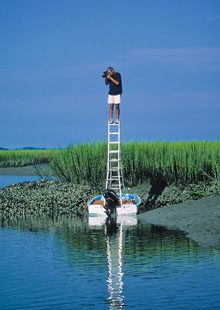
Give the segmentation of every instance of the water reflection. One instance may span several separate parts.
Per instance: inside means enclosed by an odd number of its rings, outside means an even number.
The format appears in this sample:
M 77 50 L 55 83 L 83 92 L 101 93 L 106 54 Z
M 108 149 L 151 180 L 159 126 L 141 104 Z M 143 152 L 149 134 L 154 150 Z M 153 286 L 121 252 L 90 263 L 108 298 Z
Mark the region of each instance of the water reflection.
M 133 276 L 140 277 L 147 271 L 143 270 L 146 265 L 150 277 L 146 280 L 154 280 L 161 277 L 159 268 L 151 272 L 150 266 L 155 263 L 155 258 L 159 260 L 164 269 L 161 273 L 165 278 L 169 279 L 171 270 L 177 265 L 182 264 L 184 269 L 189 263 L 190 266 L 193 255 L 199 262 L 200 256 L 199 252 L 204 253 L 202 249 L 194 242 L 185 237 L 183 233 L 175 231 L 169 231 L 161 227 L 150 225 L 143 225 L 138 222 L 136 217 L 121 217 L 111 219 L 95 218 L 89 218 L 88 222 L 91 230 L 96 231 L 104 226 L 106 242 L 106 254 L 108 266 L 108 273 L 107 284 L 109 296 L 106 301 L 110 310 L 117 309 L 123 309 L 126 305 L 125 301 L 126 299 L 123 291 L 124 285 L 123 256 L 125 257 L 126 261 L 130 265 L 129 269 Z M 137 270 L 132 269 L 133 264 L 138 266 Z M 135 264 L 131 261 L 135 259 Z
M 220 292 L 217 284 L 220 261 L 219 251 L 203 248 L 186 238 L 184 234 L 158 227 L 139 223 L 136 218 L 119 218 L 110 220 L 93 218 L 78 219 L 65 217 L 49 218 L 45 216 L 45 218 L 8 219 L 1 222 L 1 227 L 10 226 L 14 229 L 0 229 L 1 258 L 0 275 L 7 274 L 8 280 L 4 278 L 1 282 L 5 293 L 3 301 L 14 309 L 19 300 L 25 308 L 23 301 L 28 302 L 28 294 L 31 295 L 33 307 L 29 309 L 56 309 L 61 308 L 70 309 L 74 308 L 97 309 L 118 309 L 127 308 L 145 309 L 148 302 L 152 309 L 181 309 L 196 309 L 196 300 L 203 299 L 204 307 L 209 308 L 211 302 L 215 307 L 220 301 Z M 40 278 L 38 278 L 39 272 L 45 266 Z M 65 301 L 65 306 L 57 303 Z M 39 295 L 42 303 L 39 307 Z M 12 286 L 15 291 L 11 291 Z
M 107 221 L 106 230 L 107 235 L 106 240 L 106 244 L 107 250 L 106 252 L 108 264 L 108 280 L 107 278 L 109 296 L 108 301 L 110 304 L 110 309 L 116 309 L 114 308 L 120 309 L 124 306 L 123 285 L 122 255 L 123 251 L 123 225 L 121 222 L 119 225 L 119 232 L 117 232 L 116 220 L 112 219 L 111 221 Z

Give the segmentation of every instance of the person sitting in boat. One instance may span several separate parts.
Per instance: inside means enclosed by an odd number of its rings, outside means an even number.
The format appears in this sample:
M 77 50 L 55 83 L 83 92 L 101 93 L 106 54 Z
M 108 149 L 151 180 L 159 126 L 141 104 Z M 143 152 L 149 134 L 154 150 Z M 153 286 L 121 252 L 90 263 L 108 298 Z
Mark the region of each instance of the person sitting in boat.
M 105 84 L 108 85 L 109 85 L 108 102 L 110 110 L 109 109 L 110 117 L 110 123 L 113 123 L 113 116 L 114 104 L 116 107 L 116 124 L 119 123 L 120 112 L 120 108 L 122 89 L 122 84 L 121 75 L 120 73 L 115 71 L 112 67 L 108 67 L 106 71 L 103 73 L 103 77 L 105 77 Z

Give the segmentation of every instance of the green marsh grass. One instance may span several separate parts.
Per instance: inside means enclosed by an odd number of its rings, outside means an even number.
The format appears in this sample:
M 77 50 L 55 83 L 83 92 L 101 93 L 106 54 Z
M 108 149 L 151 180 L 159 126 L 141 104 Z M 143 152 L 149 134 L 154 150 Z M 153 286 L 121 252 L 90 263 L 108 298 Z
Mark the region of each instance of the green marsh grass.
M 220 142 L 196 141 L 190 142 L 131 142 L 122 144 L 122 155 L 123 169 L 125 180 L 127 186 L 132 186 L 137 184 L 146 182 L 146 180 L 161 181 L 168 183 L 184 184 L 189 183 L 196 183 L 202 181 L 220 180 Z M 57 176 L 73 183 L 89 184 L 93 186 L 104 185 L 106 173 L 107 143 L 98 143 L 96 144 L 86 144 L 70 146 L 53 154 L 51 158 L 50 164 Z
M 167 183 L 196 183 L 202 181 L 210 181 L 215 180 L 220 181 L 220 142 L 198 141 L 174 142 L 161 142 L 136 142 L 122 143 L 122 159 L 125 182 L 127 186 L 131 186 L 151 180 L 156 181 L 161 180 Z M 107 143 L 102 143 L 73 145 L 63 149 L 39 150 L 18 150 L 0 151 L 0 167 L 16 166 L 20 166 L 43 163 L 49 163 L 57 177 L 73 183 L 85 184 L 89 184 L 93 186 L 104 185 L 106 175 Z
M 54 172 L 56 176 L 67 181 L 74 183 L 96 185 L 102 184 L 105 179 L 106 174 L 106 170 L 107 146 L 105 143 L 98 143 L 94 144 L 84 144 L 74 145 L 61 150 L 55 154 L 50 161 L 50 165 Z
M 43 163 L 48 163 L 51 157 L 57 150 L 1 150 L 0 153 L 0 167 L 16 167 L 20 166 L 33 165 Z

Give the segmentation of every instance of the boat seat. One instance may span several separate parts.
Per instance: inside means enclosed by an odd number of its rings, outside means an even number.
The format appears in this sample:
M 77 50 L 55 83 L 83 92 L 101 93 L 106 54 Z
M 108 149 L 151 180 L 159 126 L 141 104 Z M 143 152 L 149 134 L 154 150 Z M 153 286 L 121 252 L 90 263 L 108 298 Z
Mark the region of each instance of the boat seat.
M 104 205 L 104 200 L 96 200 L 91 204 L 96 205 L 101 205 L 99 204 Z
M 91 204 L 96 205 L 104 205 L 104 200 L 96 200 Z M 133 200 L 122 200 L 122 204 L 135 204 L 135 201 Z
M 135 204 L 135 201 L 133 200 L 122 200 L 122 204 Z

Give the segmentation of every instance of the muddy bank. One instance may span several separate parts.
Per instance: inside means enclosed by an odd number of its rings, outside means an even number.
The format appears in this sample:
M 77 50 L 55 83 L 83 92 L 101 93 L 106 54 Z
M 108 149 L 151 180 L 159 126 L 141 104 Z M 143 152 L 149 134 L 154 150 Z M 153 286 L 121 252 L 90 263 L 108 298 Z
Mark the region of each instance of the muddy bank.
M 163 207 L 169 205 L 176 204 L 190 200 L 197 200 L 204 197 L 220 195 L 220 183 L 216 181 L 210 182 L 203 182 L 195 184 L 184 184 L 186 185 L 181 184 L 177 185 L 173 184 L 162 184 L 158 182 L 153 184 L 149 183 L 143 184 L 132 188 L 131 191 L 137 194 L 141 197 L 142 201 L 140 208 L 140 213 L 147 211 Z
M 213 197 L 207 197 L 194 201 L 190 201 L 178 204 L 171 205 L 146 212 L 137 216 L 143 222 L 156 225 L 163 226 L 169 229 L 176 230 L 180 230 L 186 232 L 187 236 L 191 239 L 197 242 L 203 246 L 210 246 L 220 250 L 220 195 Z

